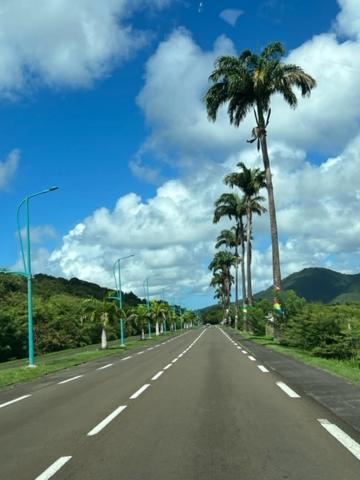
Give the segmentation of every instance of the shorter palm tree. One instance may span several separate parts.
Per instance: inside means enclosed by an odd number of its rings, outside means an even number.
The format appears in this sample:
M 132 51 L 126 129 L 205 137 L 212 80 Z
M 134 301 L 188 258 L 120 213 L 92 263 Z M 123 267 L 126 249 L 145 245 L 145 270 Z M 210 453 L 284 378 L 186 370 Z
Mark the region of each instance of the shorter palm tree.
M 221 251 L 216 253 L 213 260 L 209 265 L 209 269 L 213 271 L 213 281 L 215 278 L 216 284 L 220 284 L 224 294 L 224 303 L 225 317 L 228 321 L 229 308 L 230 306 L 231 288 L 231 284 L 233 283 L 234 279 L 231 273 L 231 268 L 235 266 L 236 262 L 236 258 L 231 252 L 225 251 Z
M 143 304 L 138 304 L 132 311 L 128 318 L 130 321 L 134 321 L 138 331 L 141 332 L 141 340 L 145 340 L 145 329 L 148 324 L 150 320 L 150 312 L 147 306 Z
M 100 302 L 93 298 L 84 300 L 83 305 L 83 310 L 85 317 L 89 317 L 92 322 L 100 323 L 101 327 L 101 349 L 107 349 L 108 345 L 107 335 L 107 331 L 110 325 L 114 324 L 116 322 L 117 314 L 117 310 L 116 306 L 108 301 L 108 296 L 105 296 L 102 302 Z
M 150 302 L 150 315 L 151 317 L 155 323 L 155 332 L 156 336 L 160 335 L 159 323 L 165 321 L 166 319 L 166 314 L 167 312 L 165 307 L 163 303 L 155 300 L 154 300 Z

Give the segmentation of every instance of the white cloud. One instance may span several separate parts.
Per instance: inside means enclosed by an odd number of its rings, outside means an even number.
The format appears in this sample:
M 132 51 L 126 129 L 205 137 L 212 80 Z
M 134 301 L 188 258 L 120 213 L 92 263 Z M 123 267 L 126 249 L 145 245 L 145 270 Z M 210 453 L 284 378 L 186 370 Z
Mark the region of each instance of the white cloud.
M 236 24 L 239 17 L 245 13 L 241 10 L 237 9 L 224 9 L 219 15 L 219 17 L 228 23 L 234 28 Z
M 40 82 L 53 87 L 63 86 L 70 87 L 88 87 L 95 80 L 103 76 L 117 63 L 126 59 L 146 43 L 146 33 L 134 30 L 128 21 L 137 9 L 149 7 L 154 8 L 161 8 L 169 4 L 171 0 L 158 0 L 154 2 L 147 0 L 103 0 L 99 1 L 87 0 L 38 0 L 34 3 L 27 0 L 2 0 L 0 8 L 0 29 L 1 33 L 0 52 L 0 95 L 11 95 Z
M 336 28 L 339 33 L 348 37 L 360 39 L 360 13 L 358 0 L 337 0 L 341 8 L 341 11 L 338 16 L 336 24 Z
M 31 244 L 40 244 L 47 240 L 52 240 L 58 237 L 57 233 L 54 227 L 50 225 L 39 225 L 41 226 L 31 227 L 30 230 Z M 24 242 L 26 239 L 26 228 L 24 227 L 21 231 L 21 235 Z
M 19 150 L 13 150 L 8 156 L 6 160 L 0 163 L 0 191 L 4 189 L 8 186 L 10 182 L 13 178 L 17 170 L 20 158 L 20 154 Z

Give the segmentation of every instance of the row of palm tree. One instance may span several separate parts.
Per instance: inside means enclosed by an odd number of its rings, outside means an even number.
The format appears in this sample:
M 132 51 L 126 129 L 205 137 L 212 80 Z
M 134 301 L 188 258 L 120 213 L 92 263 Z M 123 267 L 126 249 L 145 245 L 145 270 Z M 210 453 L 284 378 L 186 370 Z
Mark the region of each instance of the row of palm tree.
M 211 85 L 204 98 L 208 116 L 211 121 L 216 121 L 221 106 L 227 105 L 230 123 L 238 128 L 249 112 L 253 111 L 256 125 L 252 130 L 252 138 L 246 141 L 250 143 L 256 142 L 258 151 L 261 149 L 264 171 L 258 173 L 259 189 L 265 187 L 267 191 L 272 251 L 272 262 L 273 284 L 276 291 L 281 291 L 281 279 L 280 258 L 276 212 L 270 163 L 267 142 L 267 129 L 271 115 L 271 98 L 275 95 L 280 95 L 291 108 L 296 108 L 298 101 L 293 88 L 299 89 L 302 97 L 310 96 L 312 90 L 316 85 L 316 81 L 299 66 L 282 62 L 285 52 L 283 44 L 279 42 L 274 42 L 265 47 L 260 54 L 256 54 L 249 50 L 245 50 L 238 56 L 221 56 L 216 60 L 214 69 L 209 78 Z M 247 271 L 248 283 L 247 300 L 252 303 L 251 280 L 251 230 L 252 226 L 251 217 L 252 213 L 264 213 L 264 207 L 259 208 L 263 199 L 252 190 L 254 184 L 250 178 L 245 182 L 246 176 L 244 172 L 227 175 L 224 180 L 229 186 L 239 186 L 244 193 L 242 199 L 221 196 L 216 209 L 225 203 L 226 207 L 231 204 L 240 208 L 239 200 L 245 200 L 245 207 L 247 222 L 246 234 L 247 250 Z M 237 249 L 241 243 L 239 239 L 244 235 L 243 229 L 236 216 L 232 215 L 236 222 L 232 231 L 234 235 L 224 234 L 219 241 L 236 249 L 235 255 L 238 259 Z M 252 209 L 251 204 L 258 204 L 258 208 Z M 254 172 L 248 169 L 248 174 L 252 176 Z M 214 220 L 218 218 L 215 211 Z M 243 300 L 244 296 L 244 282 L 243 284 Z M 242 173 L 241 183 L 239 177 Z
M 209 269 L 213 270 L 214 274 L 211 284 L 220 285 L 223 281 L 223 286 L 217 290 L 224 290 L 225 296 L 216 295 L 224 309 L 224 318 L 228 317 L 230 304 L 231 279 L 230 268 L 235 267 L 235 323 L 236 329 L 239 316 L 238 271 L 241 265 L 243 312 L 247 304 L 251 306 L 253 302 L 251 269 L 252 255 L 253 223 L 254 214 L 260 215 L 267 210 L 260 204 L 265 200 L 259 193 L 260 189 L 265 187 L 265 173 L 257 168 L 249 170 L 244 163 L 239 163 L 240 172 L 234 172 L 225 176 L 224 183 L 230 187 L 239 189 L 239 193 L 223 193 L 216 202 L 213 221 L 217 223 L 226 216 L 235 223 L 230 229 L 222 230 L 215 245 L 216 248 L 224 247 L 229 250 L 216 253 L 213 261 L 209 264 Z M 246 274 L 245 271 L 245 249 L 246 251 Z M 219 276 L 219 272 L 224 272 L 223 276 Z
M 154 300 L 149 302 L 149 306 L 140 302 L 136 307 L 120 309 L 118 305 L 115 301 L 111 301 L 111 293 L 100 302 L 93 299 L 88 299 L 83 302 L 83 312 L 82 321 L 88 320 L 97 323 L 101 328 L 101 348 L 106 349 L 108 345 L 108 331 L 110 326 L 116 325 L 121 317 L 125 322 L 125 327 L 128 332 L 136 333 L 140 333 L 141 339 L 145 341 L 145 332 L 150 324 L 151 330 L 155 329 L 155 336 L 159 336 L 169 330 L 174 332 L 178 327 L 187 328 L 192 328 L 198 318 L 193 311 L 180 309 L 180 311 L 174 306 L 172 306 L 165 302 Z

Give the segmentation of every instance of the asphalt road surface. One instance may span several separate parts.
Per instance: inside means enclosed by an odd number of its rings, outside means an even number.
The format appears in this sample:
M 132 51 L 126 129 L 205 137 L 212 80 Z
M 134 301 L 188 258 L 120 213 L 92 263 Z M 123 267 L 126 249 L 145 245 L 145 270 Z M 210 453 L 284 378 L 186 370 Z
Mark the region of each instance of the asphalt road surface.
M 20 386 L 0 394 L 0 478 L 6 480 L 45 480 L 50 478 L 80 480 L 212 480 L 360 480 L 360 435 L 314 400 L 300 395 L 275 374 L 270 372 L 218 327 L 209 327 L 191 331 L 153 348 L 134 351 L 118 358 L 90 364 L 49 377 L 46 381 Z

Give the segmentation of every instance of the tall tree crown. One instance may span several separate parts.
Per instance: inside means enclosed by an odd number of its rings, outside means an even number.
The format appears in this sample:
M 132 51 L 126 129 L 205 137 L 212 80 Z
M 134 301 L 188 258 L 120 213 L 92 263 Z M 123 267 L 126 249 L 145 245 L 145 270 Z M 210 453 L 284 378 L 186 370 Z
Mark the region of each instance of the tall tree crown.
M 216 60 L 214 70 L 209 78 L 212 83 L 204 98 L 209 119 L 215 121 L 220 107 L 224 104 L 228 104 L 228 113 L 232 124 L 238 126 L 250 110 L 255 107 L 258 111 L 260 123 L 264 123 L 263 113 L 269 111 L 271 96 L 277 93 L 281 95 L 291 108 L 295 108 L 297 104 L 297 97 L 294 91 L 294 87 L 299 89 L 303 97 L 310 95 L 311 91 L 316 85 L 316 81 L 300 67 L 296 65 L 283 63 L 282 58 L 285 54 L 284 46 L 279 42 L 269 44 L 259 55 L 247 50 L 243 51 L 239 56 L 221 56 Z

